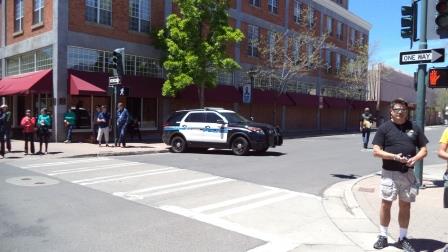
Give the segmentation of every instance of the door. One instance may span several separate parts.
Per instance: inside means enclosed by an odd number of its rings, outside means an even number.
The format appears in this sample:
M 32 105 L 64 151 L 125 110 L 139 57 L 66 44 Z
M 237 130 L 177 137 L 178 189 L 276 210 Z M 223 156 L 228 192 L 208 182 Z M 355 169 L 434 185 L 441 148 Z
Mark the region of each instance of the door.
M 202 142 L 204 141 L 203 130 L 205 127 L 205 113 L 203 112 L 190 112 L 185 119 L 181 122 L 180 129 L 187 141 L 192 142 Z
M 220 116 L 215 112 L 207 112 L 206 115 L 206 122 L 204 130 L 204 141 L 208 142 L 219 143 L 226 143 L 227 141 L 227 134 L 228 128 L 226 122 L 225 124 L 219 123 L 216 121 L 220 120 L 225 122 L 225 119 Z

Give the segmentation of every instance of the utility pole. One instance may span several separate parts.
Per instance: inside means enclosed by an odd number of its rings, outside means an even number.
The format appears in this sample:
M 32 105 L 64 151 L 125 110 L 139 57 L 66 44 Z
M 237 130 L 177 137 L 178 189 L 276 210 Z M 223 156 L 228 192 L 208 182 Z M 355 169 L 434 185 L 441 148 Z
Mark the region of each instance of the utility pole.
M 426 93 L 425 79 L 426 73 L 426 64 L 419 64 L 417 71 L 417 89 L 416 120 L 417 124 L 422 130 L 424 133 L 425 119 L 425 113 L 426 101 L 425 103 Z M 421 4 L 421 12 L 420 12 L 422 16 L 420 25 L 419 44 L 419 49 L 427 49 L 427 10 L 428 4 L 427 0 L 420 0 Z M 416 162 L 414 171 L 419 187 L 423 187 L 423 160 L 419 160 L 421 161 Z

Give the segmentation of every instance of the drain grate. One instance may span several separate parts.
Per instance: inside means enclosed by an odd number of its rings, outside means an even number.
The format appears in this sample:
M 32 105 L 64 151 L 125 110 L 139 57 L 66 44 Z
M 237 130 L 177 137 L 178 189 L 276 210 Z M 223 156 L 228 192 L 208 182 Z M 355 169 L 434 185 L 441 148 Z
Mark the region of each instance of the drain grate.
M 52 179 L 47 177 L 37 176 L 28 176 L 24 177 L 16 177 L 10 178 L 6 180 L 7 183 L 19 186 L 27 186 L 31 187 L 54 185 L 60 183 L 58 180 Z

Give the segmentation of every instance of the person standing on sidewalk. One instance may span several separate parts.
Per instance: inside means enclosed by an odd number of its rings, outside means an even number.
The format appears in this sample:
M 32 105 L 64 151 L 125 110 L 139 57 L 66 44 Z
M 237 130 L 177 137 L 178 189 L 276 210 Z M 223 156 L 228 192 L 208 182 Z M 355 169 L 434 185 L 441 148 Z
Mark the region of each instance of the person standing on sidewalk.
M 44 142 L 45 144 L 45 154 L 48 154 L 48 142 L 50 134 L 49 129 L 51 128 L 52 120 L 49 114 L 47 114 L 47 109 L 42 107 L 41 112 L 41 113 L 38 117 L 37 121 L 38 131 L 37 130 L 39 141 L 39 147 L 40 145 L 39 152 L 41 155 L 42 151 L 42 146 Z
M 107 107 L 104 105 L 101 106 L 102 111 L 98 114 L 97 118 L 98 132 L 97 139 L 99 146 L 100 147 L 101 147 L 101 143 L 103 134 L 104 134 L 106 146 L 107 147 L 108 147 L 109 137 L 110 114 L 107 111 Z
M 367 149 L 369 141 L 372 123 L 373 123 L 373 116 L 370 112 L 370 109 L 366 107 L 364 110 L 364 113 L 361 114 L 360 123 L 360 132 L 362 133 L 363 145 L 364 148 Z
M 448 128 L 446 128 L 443 133 L 440 139 L 439 144 L 440 142 L 438 153 L 438 155 L 441 159 L 448 160 Z M 448 181 L 448 165 L 443 176 L 443 180 L 446 181 Z
M 118 139 L 115 140 L 115 146 L 120 146 L 121 143 L 123 148 L 127 147 L 126 146 L 126 132 L 129 116 L 128 110 L 124 107 L 124 104 L 120 102 L 117 106 L 118 107 L 116 116 L 117 120 L 116 124 L 117 126 L 117 131 Z
M 36 120 L 35 118 L 31 116 L 31 110 L 26 110 L 25 116 L 22 118 L 21 123 L 22 130 L 24 135 L 25 145 L 24 152 L 25 150 L 25 155 L 28 155 L 28 141 L 30 144 L 31 153 L 34 154 L 35 152 L 34 139 L 33 134 L 34 136 L 34 131 L 36 124 Z
M 94 120 L 93 118 L 94 122 L 93 133 L 94 139 L 96 139 L 98 135 L 98 131 L 99 127 L 98 122 L 98 117 L 102 110 L 102 106 L 100 105 L 96 105 L 95 107 Z
M 8 152 L 11 152 L 11 133 L 12 117 L 11 113 L 8 108 L 8 105 L 4 104 L 0 107 L 2 107 L 3 111 L 5 114 L 5 128 L 4 137 L 6 145 L 6 148 Z
M 64 143 L 71 143 L 72 139 L 72 133 L 73 129 L 76 124 L 76 114 L 72 111 L 73 110 L 69 107 L 67 112 L 64 115 L 64 124 L 66 128 L 67 132 L 66 135 L 66 141 L 65 139 Z
M 4 158 L 5 154 L 5 137 L 4 139 L 5 133 L 6 115 L 4 112 L 3 107 L 2 105 L 0 108 L 0 155 L 2 159 Z
M 374 245 L 374 249 L 381 249 L 388 246 L 387 237 L 387 230 L 390 222 L 391 208 L 392 202 L 398 198 L 399 209 L 398 220 L 400 228 L 400 234 L 397 246 L 406 251 L 415 251 L 407 238 L 407 231 L 410 219 L 410 212 L 411 202 L 414 202 L 418 191 L 418 185 L 413 170 L 415 162 L 423 159 L 427 154 L 427 150 L 426 145 L 428 141 L 422 130 L 416 125 L 408 120 L 408 105 L 405 100 L 398 98 L 391 102 L 390 109 L 391 120 L 386 122 L 380 126 L 373 140 L 373 155 L 383 159 L 380 193 L 382 200 L 380 208 L 380 234 Z

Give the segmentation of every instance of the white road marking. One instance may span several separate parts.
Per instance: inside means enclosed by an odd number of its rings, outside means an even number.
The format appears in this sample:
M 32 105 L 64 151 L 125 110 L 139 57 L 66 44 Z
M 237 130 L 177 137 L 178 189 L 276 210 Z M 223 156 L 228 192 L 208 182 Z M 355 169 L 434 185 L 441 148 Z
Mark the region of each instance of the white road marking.
M 180 170 L 174 169 L 169 169 L 171 170 L 167 170 L 158 172 L 149 172 L 144 174 L 134 175 L 122 177 L 108 179 L 100 180 L 90 182 L 78 183 L 81 185 L 89 185 L 103 183 L 111 182 L 129 179 L 140 177 L 157 175 L 160 174 L 170 173 L 182 171 L 179 169 Z
M 121 163 L 104 165 L 100 166 L 93 166 L 80 168 L 76 168 L 63 170 L 57 170 L 47 174 L 48 175 L 53 176 L 57 175 L 74 173 L 85 172 L 110 169 L 122 167 L 131 166 L 143 165 L 143 163 L 135 162 L 127 162 L 125 163 Z
M 268 199 L 266 200 L 260 201 L 242 206 L 229 209 L 211 214 L 211 216 L 218 218 L 224 217 L 225 216 L 250 210 L 257 208 L 277 202 L 285 200 L 292 198 L 299 196 L 298 195 L 294 193 L 288 193 L 288 194 L 273 198 Z
M 157 192 L 148 194 L 136 195 L 139 197 L 144 198 L 166 194 L 193 189 L 198 188 L 224 183 L 234 181 L 233 179 L 226 178 L 224 179 L 220 179 L 220 180 L 203 183 L 187 186 L 170 189 Z
M 79 183 L 93 181 L 98 180 L 102 180 L 111 178 L 120 177 L 131 175 L 141 174 L 145 174 L 149 172 L 155 172 L 169 170 L 173 170 L 173 168 L 167 167 L 168 168 L 164 168 L 149 170 L 139 171 L 126 173 L 118 174 L 107 176 L 97 177 L 85 179 L 70 181 L 73 183 Z
M 93 158 L 89 159 L 83 159 L 66 161 L 54 162 L 47 163 L 31 164 L 19 167 L 25 169 L 44 167 L 55 166 L 61 165 L 82 163 L 95 162 L 111 160 L 110 158 Z
M 226 206 L 232 205 L 243 202 L 263 197 L 281 192 L 281 190 L 272 190 L 270 191 L 266 191 L 259 193 L 241 197 L 229 200 L 203 206 L 190 209 L 195 212 L 203 212 L 214 209 L 219 208 Z
M 218 179 L 220 177 L 214 176 L 210 176 L 212 177 L 207 177 L 199 179 L 189 180 L 187 181 L 170 184 L 159 186 L 145 188 L 127 192 L 114 192 L 113 195 L 118 196 L 122 196 L 139 194 L 140 193 L 154 191 L 156 190 L 169 188 L 179 186 L 200 182 Z

